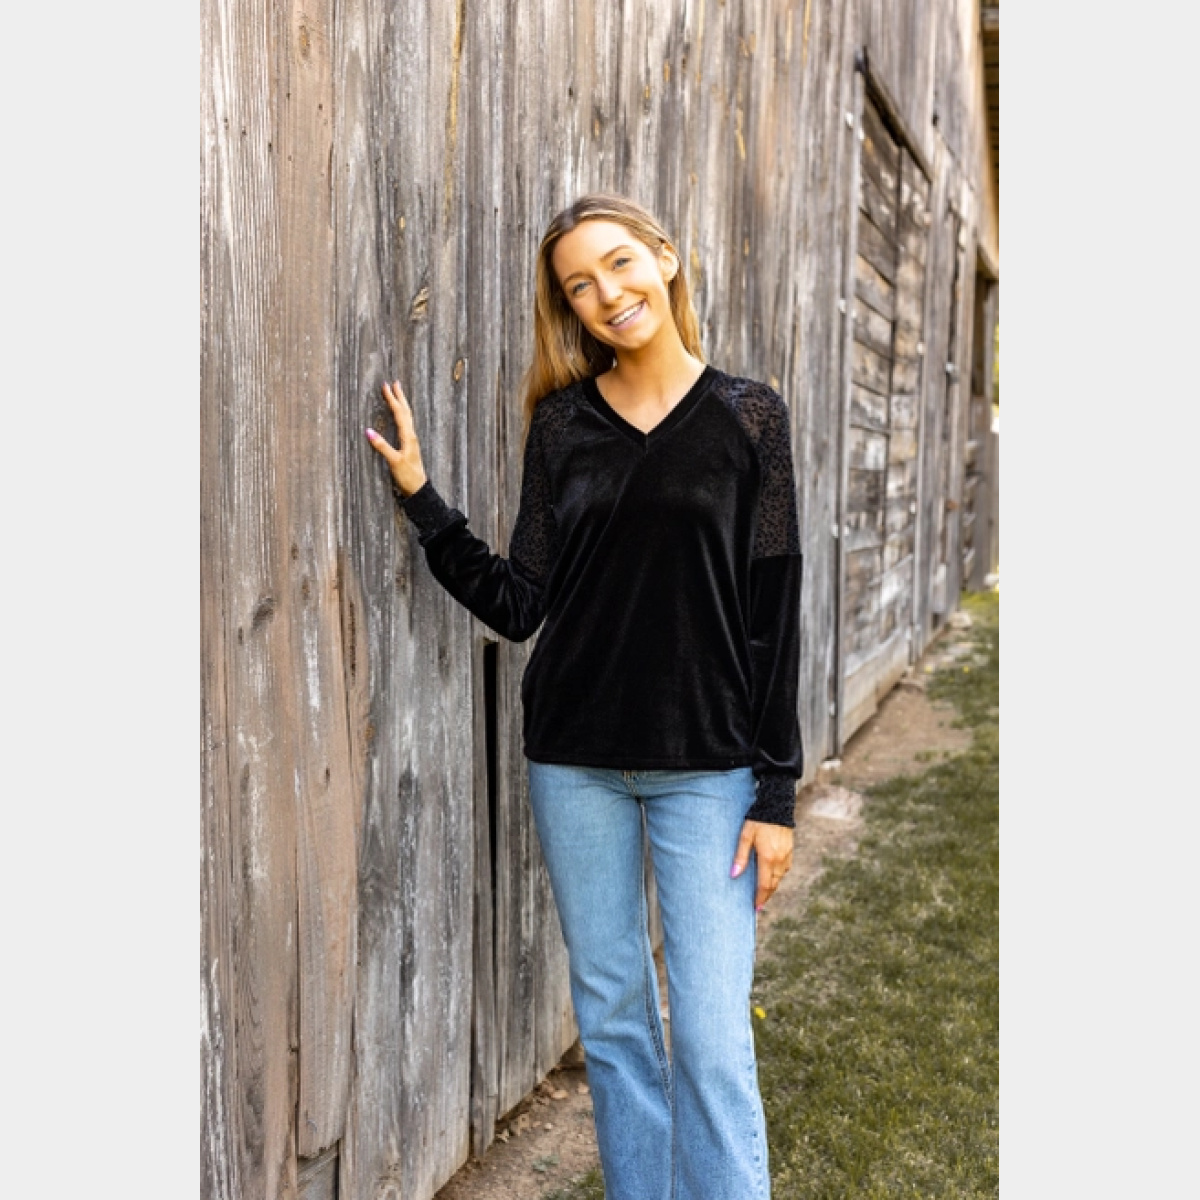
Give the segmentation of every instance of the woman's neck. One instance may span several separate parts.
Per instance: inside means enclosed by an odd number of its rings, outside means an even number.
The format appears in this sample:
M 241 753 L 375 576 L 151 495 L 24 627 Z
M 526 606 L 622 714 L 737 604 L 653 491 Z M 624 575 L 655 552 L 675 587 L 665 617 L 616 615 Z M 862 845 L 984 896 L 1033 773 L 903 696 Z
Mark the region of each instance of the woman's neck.
M 675 330 L 674 339 L 660 339 L 634 352 L 616 352 L 616 366 L 603 375 L 606 398 L 630 399 L 637 397 L 641 402 L 653 405 L 671 405 L 687 392 L 703 372 L 704 364 L 687 351 Z

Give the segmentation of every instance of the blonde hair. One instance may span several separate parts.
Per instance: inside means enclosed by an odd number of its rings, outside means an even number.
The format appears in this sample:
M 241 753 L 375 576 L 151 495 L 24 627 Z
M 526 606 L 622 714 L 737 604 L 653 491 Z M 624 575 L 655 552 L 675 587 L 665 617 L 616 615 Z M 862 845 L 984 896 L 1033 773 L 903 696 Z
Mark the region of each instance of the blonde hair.
M 526 432 L 537 404 L 548 394 L 576 380 L 604 372 L 613 365 L 613 350 L 590 335 L 573 311 L 553 269 L 551 258 L 559 239 L 587 220 L 607 220 L 624 226 L 657 255 L 667 248 L 680 260 L 679 268 L 667 286 L 671 310 L 685 350 L 704 362 L 699 331 L 699 324 L 692 302 L 682 258 L 661 226 L 649 212 L 625 197 L 596 193 L 583 196 L 553 217 L 540 243 L 536 261 L 533 357 L 524 380 L 524 418 Z

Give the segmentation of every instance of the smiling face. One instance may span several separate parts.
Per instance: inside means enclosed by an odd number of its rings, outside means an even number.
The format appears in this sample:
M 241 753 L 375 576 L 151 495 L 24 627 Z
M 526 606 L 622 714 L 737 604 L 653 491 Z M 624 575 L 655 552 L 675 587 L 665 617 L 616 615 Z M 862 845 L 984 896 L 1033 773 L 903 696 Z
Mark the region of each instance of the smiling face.
M 599 341 L 620 353 L 642 350 L 662 334 L 678 338 L 667 287 L 679 267 L 678 259 L 668 245 L 657 252 L 639 239 L 632 230 L 617 222 L 595 219 L 583 221 L 559 239 L 552 252 L 552 266 L 569 305 L 589 333 Z

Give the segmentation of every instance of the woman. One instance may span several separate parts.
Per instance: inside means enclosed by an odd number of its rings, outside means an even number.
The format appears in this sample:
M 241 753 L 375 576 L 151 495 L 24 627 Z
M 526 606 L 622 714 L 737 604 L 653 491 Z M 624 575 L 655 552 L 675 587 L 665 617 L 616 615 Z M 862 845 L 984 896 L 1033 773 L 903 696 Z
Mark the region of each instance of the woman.
M 607 1200 L 749 1200 L 770 1195 L 765 1136 L 750 1017 L 756 917 L 791 864 L 796 783 L 803 766 L 797 711 L 800 555 L 788 412 L 774 390 L 705 365 L 680 254 L 652 216 L 623 197 L 584 196 L 552 220 L 537 258 L 534 359 L 526 381 L 526 434 L 520 502 L 507 559 L 492 553 L 435 490 L 425 474 L 410 406 L 397 382 L 382 385 L 399 433 L 397 449 L 372 429 L 366 435 L 388 464 L 399 502 L 417 531 L 431 571 L 453 596 L 501 635 L 519 642 L 541 629 L 523 678 L 524 742 L 533 812 L 569 956 L 572 996 L 585 1052 Z M 648 841 L 662 917 L 671 1037 L 667 1054 L 648 932 L 642 865 Z

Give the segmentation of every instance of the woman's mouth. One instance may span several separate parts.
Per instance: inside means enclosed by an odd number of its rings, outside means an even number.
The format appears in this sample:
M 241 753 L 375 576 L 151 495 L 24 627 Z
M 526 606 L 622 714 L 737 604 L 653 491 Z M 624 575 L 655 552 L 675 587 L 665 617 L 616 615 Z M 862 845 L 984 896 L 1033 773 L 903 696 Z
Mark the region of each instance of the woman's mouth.
M 607 322 L 610 327 L 616 329 L 622 328 L 635 319 L 641 312 L 646 302 L 642 301 L 626 309 L 619 313 Z

